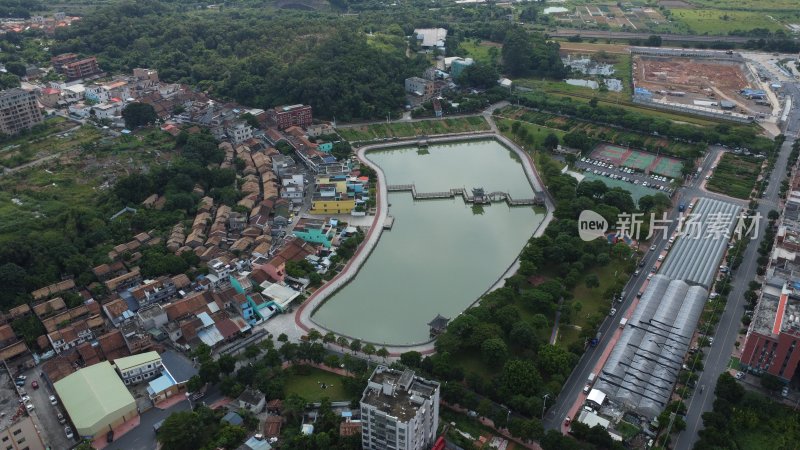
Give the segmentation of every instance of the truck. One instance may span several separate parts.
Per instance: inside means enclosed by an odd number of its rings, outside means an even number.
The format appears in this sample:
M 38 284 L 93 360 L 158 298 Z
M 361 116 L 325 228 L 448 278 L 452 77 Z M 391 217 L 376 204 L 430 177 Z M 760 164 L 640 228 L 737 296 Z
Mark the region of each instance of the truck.
M 623 317 L 620 322 L 619 324 L 619 328 L 624 328 L 626 326 L 628 319 L 624 317 Z

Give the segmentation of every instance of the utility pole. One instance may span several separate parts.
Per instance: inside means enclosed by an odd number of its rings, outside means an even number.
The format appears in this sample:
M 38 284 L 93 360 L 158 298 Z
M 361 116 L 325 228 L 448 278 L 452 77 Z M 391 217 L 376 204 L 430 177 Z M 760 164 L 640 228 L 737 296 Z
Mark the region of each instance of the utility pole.
M 666 443 L 669 438 L 676 416 L 676 412 L 672 412 L 671 414 L 670 412 L 670 421 L 666 432 L 662 441 L 662 445 L 666 448 Z

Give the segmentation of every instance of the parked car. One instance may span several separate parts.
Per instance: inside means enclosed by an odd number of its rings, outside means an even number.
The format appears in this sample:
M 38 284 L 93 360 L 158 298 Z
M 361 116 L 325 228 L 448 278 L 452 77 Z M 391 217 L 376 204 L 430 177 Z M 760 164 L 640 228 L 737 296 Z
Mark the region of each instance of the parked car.
M 67 438 L 68 439 L 73 439 L 74 435 L 73 436 L 73 432 L 69 426 L 65 427 L 64 431 Z
M 22 403 L 25 403 L 30 401 L 30 396 L 26 395 L 23 395 L 20 399 L 19 401 Z
M 16 386 L 21 387 L 25 385 L 25 381 L 23 380 L 16 380 L 15 383 Z
M 31 387 L 35 388 L 33 389 L 38 389 L 39 387 L 39 385 L 37 381 L 35 380 L 31 382 Z
M 742 372 L 736 372 L 735 377 L 736 379 L 740 380 L 744 378 L 744 373 Z
M 28 412 L 30 412 L 34 410 L 35 408 L 33 404 L 29 402 L 24 404 Z
M 58 404 L 58 402 L 55 396 L 54 395 L 50 395 L 49 398 L 49 400 L 52 406 L 53 404 L 54 406 Z
M 789 389 L 788 386 L 784 386 L 781 392 L 781 395 L 784 397 L 788 397 L 789 393 Z
M 20 380 L 25 381 L 27 378 L 27 376 L 23 375 L 19 375 L 14 379 L 19 381 Z
M 568 427 L 569 426 L 571 422 L 571 418 L 568 416 L 566 416 L 564 421 L 564 425 Z
M 67 421 L 66 420 L 64 416 L 60 411 L 57 415 L 58 422 L 61 424 L 63 424 Z

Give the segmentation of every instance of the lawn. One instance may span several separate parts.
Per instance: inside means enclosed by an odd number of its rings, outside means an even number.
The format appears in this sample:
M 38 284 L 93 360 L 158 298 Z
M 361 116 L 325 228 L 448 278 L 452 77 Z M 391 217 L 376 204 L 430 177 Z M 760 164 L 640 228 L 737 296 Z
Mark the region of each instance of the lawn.
M 622 269 L 624 265 L 613 259 L 608 265 L 594 268 L 585 274 L 596 274 L 599 281 L 599 287 L 588 288 L 583 280 L 572 290 L 573 299 L 563 305 L 572 307 L 574 311 L 570 326 L 561 326 L 559 332 L 561 336 L 558 343 L 566 348 L 570 343 L 583 340 L 580 335 L 572 326 L 577 326 L 584 330 L 594 329 L 607 315 L 611 307 L 611 300 L 603 297 L 607 290 L 616 285 L 619 289 L 631 275 Z
M 478 115 L 466 117 L 435 119 L 414 121 L 384 123 L 355 126 L 336 129 L 340 136 L 345 139 L 352 142 L 378 139 L 436 135 L 441 134 L 477 131 L 486 131 L 490 129 L 488 124 L 483 117 Z
M 703 9 L 677 9 L 672 11 L 672 19 L 686 24 L 691 33 L 700 34 L 723 35 L 736 31 L 745 31 L 758 28 L 770 30 L 772 32 L 785 29 L 782 23 L 775 19 L 775 15 L 762 12 L 739 11 L 701 8 Z
M 315 368 L 307 367 L 302 370 L 308 373 L 304 375 L 291 373 L 287 378 L 284 391 L 287 396 L 291 394 L 296 394 L 309 402 L 318 402 L 326 397 L 333 401 L 347 401 L 352 399 L 345 392 L 342 381 L 344 377 L 332 373 Z M 322 388 L 323 383 L 327 388 Z
M 737 155 L 730 153 L 725 153 L 713 173 L 712 178 L 705 184 L 708 190 L 743 199 L 749 198 L 761 169 L 761 161 L 756 159 Z
M 561 130 L 531 123 L 499 118 L 495 120 L 502 133 L 511 139 L 521 143 L 526 150 L 542 150 L 546 136 L 552 133 L 556 135 L 560 141 L 565 132 Z M 524 135 L 526 137 L 522 140 L 519 135 L 514 135 L 511 129 L 513 122 L 520 122 L 520 130 L 525 129 Z
M 486 41 L 480 41 L 480 39 L 476 39 L 472 40 L 465 40 L 459 44 L 460 48 L 467 52 L 465 56 L 475 59 L 475 61 L 489 64 L 495 61 L 499 58 L 500 51 L 502 44 Z M 496 51 L 491 50 L 494 47 Z

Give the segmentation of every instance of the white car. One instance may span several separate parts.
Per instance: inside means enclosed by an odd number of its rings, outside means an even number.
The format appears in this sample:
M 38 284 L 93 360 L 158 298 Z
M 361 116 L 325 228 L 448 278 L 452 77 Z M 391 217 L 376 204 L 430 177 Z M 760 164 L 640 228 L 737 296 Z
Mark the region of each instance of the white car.
M 30 397 L 27 395 L 23 395 L 20 399 L 19 401 L 22 403 L 26 403 L 30 401 Z
M 49 398 L 49 400 L 52 406 L 53 404 L 54 406 L 58 404 L 58 402 L 55 396 L 54 395 L 50 395 Z
M 692 209 L 694 205 L 695 204 L 691 203 L 688 205 L 688 209 Z
M 617 312 L 616 308 L 611 308 L 610 313 L 609 311 L 609 316 L 614 316 Z
M 72 431 L 70 427 L 68 426 L 66 427 L 65 427 L 64 431 L 67 438 L 68 439 L 73 439 L 74 436 Z
M 33 404 L 29 402 L 24 404 L 28 412 L 30 412 L 34 410 L 35 408 Z

